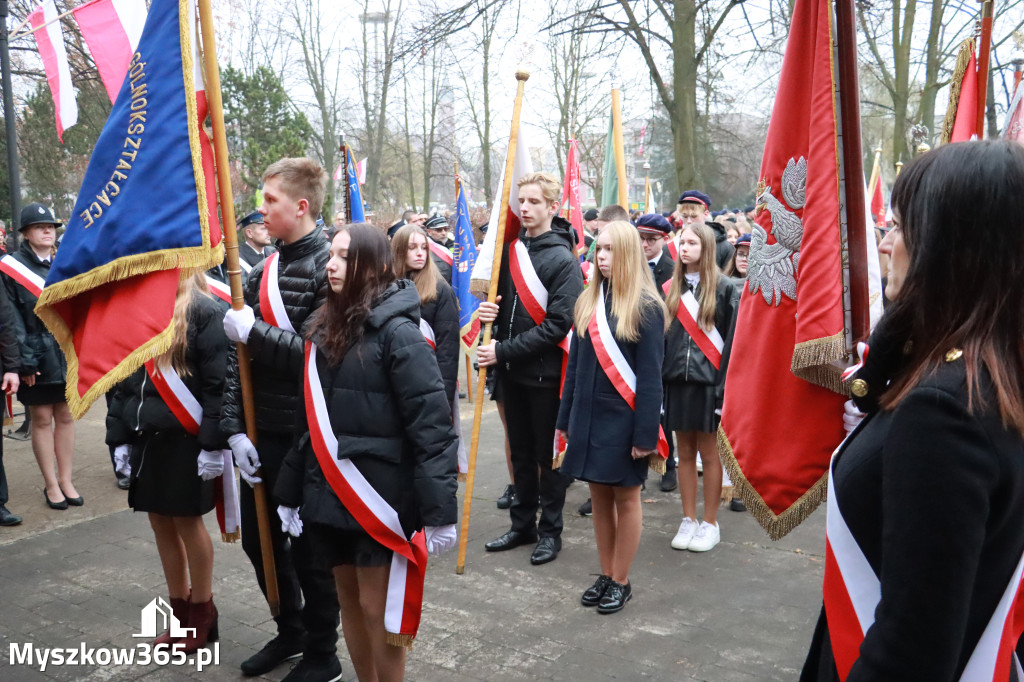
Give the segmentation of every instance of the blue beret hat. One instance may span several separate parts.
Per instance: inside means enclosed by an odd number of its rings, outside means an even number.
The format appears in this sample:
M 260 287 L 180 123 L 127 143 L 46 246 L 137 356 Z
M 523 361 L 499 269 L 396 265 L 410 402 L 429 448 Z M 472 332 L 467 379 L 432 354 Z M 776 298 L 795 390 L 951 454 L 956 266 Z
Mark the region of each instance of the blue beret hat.
M 671 233 L 672 227 L 668 220 L 660 214 L 644 214 L 638 217 L 635 224 L 638 230 L 642 233 L 664 235 Z
M 707 211 L 711 209 L 711 198 L 706 194 L 697 190 L 687 190 L 681 194 L 677 203 L 692 202 L 702 204 Z

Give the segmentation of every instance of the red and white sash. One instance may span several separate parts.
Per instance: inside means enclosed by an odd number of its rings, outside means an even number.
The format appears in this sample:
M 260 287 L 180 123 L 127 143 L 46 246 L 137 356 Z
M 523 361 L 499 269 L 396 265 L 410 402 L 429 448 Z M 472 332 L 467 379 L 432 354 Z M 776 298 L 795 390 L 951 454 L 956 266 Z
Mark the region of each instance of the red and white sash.
M 823 593 L 830 640 L 840 679 L 845 680 L 858 657 L 866 633 L 873 623 L 875 611 L 880 599 L 880 582 L 854 538 L 841 513 L 834 488 L 834 468 L 836 457 L 834 453 L 830 467 L 828 487 L 826 531 L 826 554 Z M 1024 595 L 1021 588 L 1024 569 L 1023 553 L 997 606 L 972 653 L 960 679 L 965 682 L 993 681 L 1000 682 L 1008 680 L 1011 666 L 1017 665 L 1014 648 L 1024 628 Z
M 226 284 L 206 274 L 206 282 L 212 294 L 217 297 L 231 305 L 231 296 L 230 287 Z
M 280 252 L 275 252 L 266 259 L 259 292 L 260 312 L 263 320 L 272 325 L 289 332 L 296 332 L 290 321 L 280 292 L 278 278 Z
M 432 349 L 436 351 L 436 340 L 434 331 L 429 323 L 427 323 L 421 316 L 419 324 L 419 328 L 425 339 Z
M 397 513 L 370 484 L 350 459 L 338 457 L 338 443 L 331 426 L 327 405 L 316 366 L 316 345 L 307 341 L 305 347 L 304 392 L 311 444 L 325 478 L 338 498 L 365 531 L 376 541 L 393 551 L 385 609 L 385 627 L 388 644 L 410 646 L 416 635 L 420 620 L 427 556 L 425 537 L 423 531 L 414 531 L 411 538 L 406 538 Z
M 542 324 L 545 318 L 548 301 L 548 292 L 537 274 L 530 258 L 528 250 L 521 240 L 517 238 L 510 244 L 509 253 L 509 268 L 519 299 L 536 325 Z M 564 382 L 564 376 L 570 345 L 571 332 L 557 344 L 563 350 L 562 384 Z
M 453 265 L 454 257 L 453 252 L 428 237 L 427 242 L 432 253 L 440 258 L 450 266 Z
M 17 259 L 10 255 L 5 255 L 0 260 L 0 271 L 8 275 L 26 289 L 38 299 L 45 285 L 45 279 L 34 272 L 24 264 Z
M 678 260 L 678 256 L 679 248 L 678 244 L 679 240 L 679 234 L 677 234 L 666 241 L 666 246 L 673 261 Z
M 604 283 L 602 283 L 598 301 L 588 326 L 587 331 L 601 367 L 617 391 L 630 407 L 635 410 L 636 386 L 636 375 L 622 354 L 608 322 L 605 307 Z M 669 445 L 663 429 L 660 425 L 656 453 L 664 462 L 669 454 Z
M 693 293 L 684 282 L 679 304 L 676 311 L 676 317 L 717 371 L 720 367 L 725 344 L 723 338 L 717 328 L 713 327 L 710 332 L 706 332 L 698 322 L 699 303 Z M 671 284 L 671 279 L 663 285 L 663 291 L 667 294 Z
M 158 367 L 153 359 L 145 361 L 145 368 L 159 395 L 186 431 L 193 436 L 198 435 L 203 413 L 202 405 L 191 392 L 171 365 L 167 364 Z M 239 496 L 233 462 L 230 450 L 223 450 L 224 468 L 215 494 L 216 512 L 223 540 L 227 542 L 232 542 L 240 538 L 240 509 Z

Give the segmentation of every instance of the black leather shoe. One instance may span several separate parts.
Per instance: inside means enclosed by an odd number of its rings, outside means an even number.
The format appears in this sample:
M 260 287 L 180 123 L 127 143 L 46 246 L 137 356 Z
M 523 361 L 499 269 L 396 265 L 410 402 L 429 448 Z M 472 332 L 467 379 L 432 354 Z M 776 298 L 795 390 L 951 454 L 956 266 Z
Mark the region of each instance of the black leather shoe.
M 608 614 L 615 613 L 622 610 L 627 602 L 631 599 L 631 583 L 627 583 L 623 585 L 611 579 L 606 590 L 597 607 L 597 612 L 601 614 Z
M 317 660 L 304 658 L 283 678 L 282 682 L 336 682 L 342 679 L 342 670 L 340 661 L 335 657 L 325 660 Z
M 65 499 L 68 505 L 73 506 L 79 507 L 84 505 L 84 499 L 81 495 L 77 497 L 73 498 L 70 497 L 65 494 Z M 63 494 L 63 488 L 62 491 Z
M 540 565 L 552 561 L 557 557 L 561 547 L 561 543 L 560 538 L 554 537 L 542 537 L 538 542 L 534 550 L 531 555 L 531 564 L 536 565 Z
M 44 488 L 44 496 L 46 503 L 51 509 L 60 510 L 66 510 L 68 507 L 68 500 L 66 499 L 59 502 L 52 502 L 48 496 L 47 492 Z
M 678 486 L 677 471 L 676 469 L 669 469 L 662 476 L 660 484 L 660 490 L 663 492 L 670 492 L 676 490 Z
M 19 525 L 22 521 L 22 517 L 11 513 L 4 505 L 0 505 L 0 526 L 12 526 Z
M 510 508 L 516 497 L 514 485 L 509 485 L 507 485 L 501 497 L 497 501 L 496 505 L 498 509 L 506 510 Z
M 130 487 L 130 477 L 121 475 L 117 475 L 117 488 L 121 490 L 128 490 Z
M 241 663 L 241 670 L 244 676 L 255 676 L 264 675 L 286 661 L 302 657 L 302 646 L 299 642 L 283 639 L 279 636 L 271 640 L 258 652 Z
M 584 592 L 581 598 L 581 604 L 585 607 L 593 607 L 599 604 L 607 588 L 611 581 L 611 577 L 604 575 L 600 575 L 592 586 Z
M 528 533 L 511 530 L 485 545 L 486 551 L 493 552 L 510 550 L 525 544 L 533 543 L 537 539 L 535 533 Z

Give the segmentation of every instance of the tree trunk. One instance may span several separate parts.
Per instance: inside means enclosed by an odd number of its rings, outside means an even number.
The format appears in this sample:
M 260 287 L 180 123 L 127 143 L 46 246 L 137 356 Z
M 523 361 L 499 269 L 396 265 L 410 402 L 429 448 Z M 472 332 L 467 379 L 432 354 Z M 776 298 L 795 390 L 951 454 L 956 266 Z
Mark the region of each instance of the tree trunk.
M 939 82 L 940 70 L 942 63 L 939 43 L 942 30 L 943 15 L 946 7 L 946 0 L 938 0 L 933 2 L 927 42 L 925 68 L 925 81 L 921 96 L 919 122 L 928 128 L 933 139 L 940 124 L 936 122 L 935 111 L 937 94 L 941 86 Z M 894 153 L 893 162 L 899 161 L 900 157 Z M 904 161 L 909 160 L 906 156 Z
M 677 191 L 696 188 L 702 181 L 696 166 L 696 139 L 697 113 L 696 108 L 697 70 L 695 33 L 697 16 L 697 8 L 694 0 L 675 1 L 673 29 L 673 106 L 669 106 L 675 163 Z

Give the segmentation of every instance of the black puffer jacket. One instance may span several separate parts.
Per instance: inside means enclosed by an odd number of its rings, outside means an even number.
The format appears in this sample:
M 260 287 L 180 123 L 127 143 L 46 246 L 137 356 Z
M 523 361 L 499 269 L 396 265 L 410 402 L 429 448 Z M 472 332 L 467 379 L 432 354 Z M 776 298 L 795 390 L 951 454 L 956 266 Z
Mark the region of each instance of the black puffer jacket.
M 719 407 L 724 397 L 724 387 L 738 308 L 738 293 L 730 278 L 719 275 L 716 293 L 715 326 L 723 338 L 725 346 L 722 352 L 722 360 L 717 371 L 679 321 L 674 310 L 669 310 L 672 321 L 665 335 L 666 348 L 663 366 L 663 378 L 666 383 L 683 382 L 704 385 L 715 385 Z M 699 300 L 701 288 L 699 283 L 693 295 Z
M 259 292 L 266 259 L 253 267 L 245 283 L 245 301 L 255 311 L 256 321 L 250 333 L 247 344 L 251 360 L 257 425 L 260 430 L 278 433 L 290 433 L 294 427 L 296 410 L 301 400 L 301 375 L 288 369 L 302 365 L 304 339 L 300 335 L 277 328 L 264 321 L 259 302 Z M 321 229 L 316 229 L 308 235 L 290 244 L 277 244 L 280 255 L 278 282 L 288 317 L 293 327 L 300 332 L 309 317 L 325 300 L 327 291 L 326 264 L 329 258 L 329 244 Z M 236 354 L 232 348 L 230 353 L 221 421 L 221 427 L 226 435 L 245 432 Z
M 734 246 L 728 242 L 728 238 L 725 227 L 718 223 L 714 222 L 706 222 L 706 224 L 712 231 L 715 236 L 716 244 L 716 262 L 719 268 L 723 271 L 726 269 L 734 254 Z
M 548 293 L 547 313 L 542 324 L 537 326 L 519 299 L 514 283 L 508 269 L 508 245 L 504 250 L 498 290 L 502 297 L 495 331 L 497 364 L 503 380 L 536 385 L 558 385 L 561 377 L 563 351 L 556 345 L 567 335 L 573 324 L 575 303 L 584 286 L 581 268 L 574 253 L 575 235 L 568 221 L 555 216 L 551 230 L 534 238 L 528 237 L 525 228 L 520 233 L 519 238 L 527 248 L 536 273 Z
M 229 343 L 223 331 L 224 308 L 210 296 L 196 295 L 187 312 L 188 326 L 187 330 L 186 361 L 191 373 L 181 379 L 203 407 L 203 415 L 197 440 L 201 448 L 210 451 L 228 448 L 225 436 L 219 428 L 219 424 Z M 133 443 L 141 432 L 166 431 L 184 431 L 183 427 L 160 396 L 145 369 L 141 368 L 114 389 L 106 420 L 107 431 L 106 444 L 114 446 Z
M 36 384 L 58 384 L 65 381 L 67 369 L 66 360 L 55 339 L 34 311 L 38 298 L 7 274 L 1 274 L 2 280 L 13 309 L 10 321 L 14 329 L 21 355 L 19 372 L 23 376 L 39 373 L 36 379 Z M 25 239 L 18 250 L 10 255 L 45 281 L 52 262 L 40 260 Z
M 446 394 L 450 399 L 455 395 L 459 368 L 460 344 L 460 332 L 458 304 L 452 289 L 446 282 L 438 280 L 436 299 L 421 305 L 420 315 L 433 329 L 435 336 L 437 361 L 445 387 Z
M 316 361 L 334 432 L 338 440 L 338 458 L 349 458 L 374 488 L 396 511 L 407 534 L 424 526 L 444 526 L 457 522 L 457 443 L 448 401 L 432 350 L 425 341 L 418 327 L 420 304 L 416 289 L 409 280 L 400 280 L 390 286 L 374 306 L 367 321 L 363 338 L 350 349 L 339 366 L 329 366 L 326 357 L 318 351 Z M 296 428 L 302 435 L 281 466 L 274 492 L 281 505 L 301 508 L 302 519 L 346 530 L 359 530 L 358 523 L 344 507 L 326 482 L 311 446 L 303 410 Z

